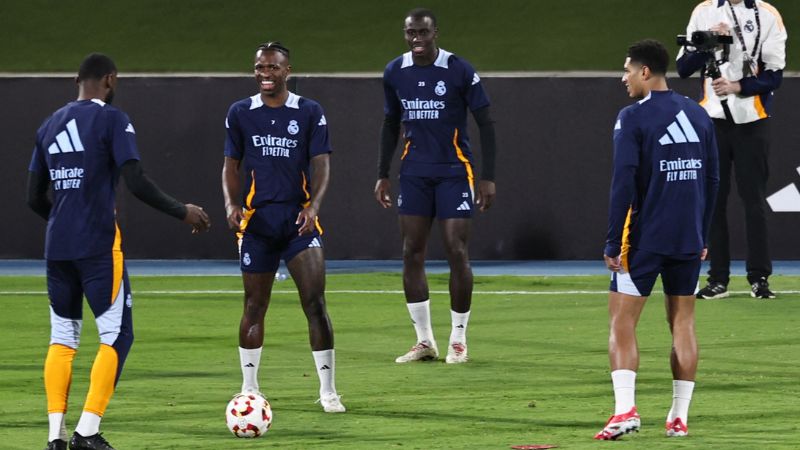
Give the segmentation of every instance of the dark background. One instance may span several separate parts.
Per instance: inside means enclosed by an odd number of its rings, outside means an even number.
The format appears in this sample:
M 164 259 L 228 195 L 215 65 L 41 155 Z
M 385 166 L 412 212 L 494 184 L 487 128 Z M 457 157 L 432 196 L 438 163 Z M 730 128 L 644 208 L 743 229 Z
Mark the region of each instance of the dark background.
M 472 259 L 595 259 L 601 256 L 605 234 L 612 147 L 611 132 L 618 110 L 631 102 L 617 78 L 486 77 L 482 78 L 491 98 L 498 139 L 497 200 L 490 212 L 475 215 L 471 248 Z M 128 258 L 195 258 L 236 259 L 235 236 L 226 229 L 220 182 L 225 114 L 231 102 L 254 94 L 257 88 L 250 77 L 123 77 L 114 103 L 129 114 L 135 126 L 145 170 L 163 189 L 180 200 L 203 206 L 210 213 L 214 227 L 208 234 L 190 235 L 189 227 L 140 203 L 121 187 L 117 205 L 125 252 Z M 325 233 L 326 258 L 333 259 L 394 259 L 402 256 L 395 209 L 383 210 L 371 196 L 375 181 L 378 138 L 382 115 L 381 81 L 374 77 L 294 77 L 294 92 L 318 100 L 325 109 L 333 145 L 331 187 L 320 214 Z M 42 258 L 45 223 L 24 205 L 25 181 L 36 130 L 47 115 L 77 96 L 73 80 L 64 77 L 0 78 L 0 97 L 5 101 L 0 114 L 0 134 L 3 138 L 0 167 L 4 187 L 0 199 L 0 258 Z M 800 104 L 800 79 L 788 77 L 776 95 L 772 121 L 773 143 L 769 194 L 800 179 L 796 168 L 800 165 L 800 129 L 791 115 L 792 105 Z M 768 213 L 773 259 L 800 259 L 799 213 Z M 744 258 L 743 212 L 734 193 L 730 209 L 733 258 Z M 697 98 L 699 80 L 670 80 L 671 88 Z M 429 258 L 444 258 L 435 225 Z M 400 164 L 393 162 L 393 179 Z M 473 129 L 470 136 L 477 142 L 477 132 Z

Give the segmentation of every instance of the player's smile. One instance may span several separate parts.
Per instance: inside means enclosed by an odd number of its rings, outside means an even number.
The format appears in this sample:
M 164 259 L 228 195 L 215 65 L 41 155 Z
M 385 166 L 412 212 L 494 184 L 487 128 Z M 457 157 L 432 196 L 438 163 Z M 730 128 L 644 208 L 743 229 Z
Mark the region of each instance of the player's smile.
M 258 81 L 263 91 L 270 91 L 274 90 L 275 86 L 275 81 L 271 80 L 262 79 Z
M 621 80 L 625 86 L 630 98 L 639 98 L 643 97 L 642 92 L 642 82 L 641 66 L 637 64 L 631 63 L 629 56 L 625 61 L 624 66 L 623 76 Z
M 272 96 L 279 95 L 286 90 L 286 79 L 288 78 L 291 68 L 285 55 L 277 51 L 271 51 L 259 51 L 256 56 L 254 67 L 254 75 L 259 87 L 261 93 L 268 96 Z

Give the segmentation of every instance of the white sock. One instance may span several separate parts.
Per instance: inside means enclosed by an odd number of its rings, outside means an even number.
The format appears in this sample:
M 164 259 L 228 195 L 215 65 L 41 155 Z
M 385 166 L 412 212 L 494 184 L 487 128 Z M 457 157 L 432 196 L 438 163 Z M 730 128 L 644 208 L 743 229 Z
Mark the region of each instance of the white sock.
M 412 303 L 407 303 L 407 307 L 409 311 L 417 336 L 417 342 L 427 341 L 431 343 L 435 342 L 433 335 L 430 316 L 430 300 L 426 300 L 422 302 Z
M 67 441 L 67 435 L 65 421 L 65 413 L 61 412 L 55 413 L 48 413 L 49 428 L 48 443 L 56 439 Z
M 254 349 L 247 349 L 239 347 L 240 363 L 243 377 L 242 392 L 249 391 L 247 390 L 259 392 L 260 391 L 258 381 L 258 371 L 260 364 L 260 360 L 262 351 L 262 347 Z
M 451 310 L 451 320 L 452 326 L 450 338 L 450 344 L 457 342 L 466 345 L 466 331 L 470 315 L 470 311 L 463 313 L 459 313 Z
M 320 382 L 320 395 L 328 393 L 336 393 L 335 382 L 335 353 L 334 349 L 328 349 L 330 350 L 312 351 L 312 352 Z
M 629 412 L 631 408 L 635 406 L 635 386 L 636 372 L 629 370 L 624 369 L 611 372 L 612 381 L 615 399 L 615 410 L 614 415 L 623 414 Z
M 89 437 L 94 435 L 98 433 L 100 424 L 102 417 L 90 412 L 83 411 L 81 415 L 77 426 L 75 431 L 79 434 L 84 437 Z
M 685 426 L 688 420 L 688 411 L 692 396 L 695 382 L 682 380 L 673 380 L 673 403 L 668 415 L 667 420 L 671 422 L 677 418 L 681 418 Z

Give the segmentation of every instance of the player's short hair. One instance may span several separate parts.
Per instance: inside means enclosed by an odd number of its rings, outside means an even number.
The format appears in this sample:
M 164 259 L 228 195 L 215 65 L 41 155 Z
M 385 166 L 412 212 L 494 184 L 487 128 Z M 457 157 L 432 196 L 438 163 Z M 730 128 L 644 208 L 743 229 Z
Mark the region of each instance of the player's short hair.
M 116 66 L 112 59 L 106 55 L 99 53 L 92 53 L 85 57 L 85 58 L 80 65 L 78 73 L 78 81 L 91 80 L 99 80 L 107 75 L 118 72 Z
M 285 46 L 278 41 L 269 41 L 259 45 L 256 51 L 256 53 L 260 51 L 275 51 L 280 53 L 284 55 L 288 59 L 290 59 L 290 50 Z
M 669 63 L 669 55 L 666 49 L 662 43 L 656 40 L 650 39 L 644 39 L 633 44 L 628 48 L 627 55 L 631 61 L 639 64 L 643 66 L 647 66 L 653 74 L 660 75 L 666 75 Z
M 428 9 L 424 8 L 415 8 L 408 12 L 405 18 L 410 18 L 420 20 L 426 18 L 430 18 L 434 27 L 437 27 L 437 21 L 436 17 L 432 11 Z

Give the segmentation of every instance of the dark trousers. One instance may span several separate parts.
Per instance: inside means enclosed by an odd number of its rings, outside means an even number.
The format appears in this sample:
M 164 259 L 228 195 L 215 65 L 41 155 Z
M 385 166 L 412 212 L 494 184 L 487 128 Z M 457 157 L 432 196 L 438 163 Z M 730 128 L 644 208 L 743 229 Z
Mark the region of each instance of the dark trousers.
M 745 124 L 737 124 L 724 120 L 714 119 L 719 151 L 720 185 L 710 231 L 709 254 L 710 261 L 709 282 L 720 282 L 728 285 L 730 274 L 730 248 L 727 209 L 728 198 L 731 188 L 731 169 L 734 169 L 737 192 L 744 205 L 747 248 L 746 268 L 748 281 L 752 283 L 762 278 L 768 277 L 772 272 L 772 264 L 769 256 L 766 217 L 767 206 L 766 199 L 766 184 L 768 176 L 769 130 L 769 119 L 764 119 Z

